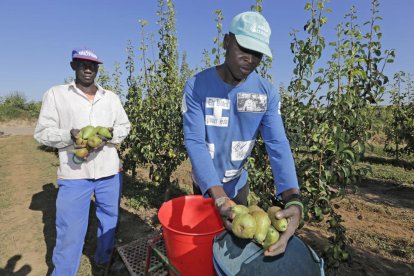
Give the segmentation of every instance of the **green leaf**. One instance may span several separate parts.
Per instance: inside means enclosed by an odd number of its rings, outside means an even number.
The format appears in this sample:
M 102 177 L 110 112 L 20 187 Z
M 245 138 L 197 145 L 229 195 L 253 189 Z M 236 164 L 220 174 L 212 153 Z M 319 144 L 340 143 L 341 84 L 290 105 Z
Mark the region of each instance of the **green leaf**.
M 365 147 L 364 143 L 359 142 L 358 145 L 358 152 L 360 153 L 364 153 L 365 151 Z
M 322 209 L 320 207 L 316 206 L 315 205 L 314 210 L 316 217 L 321 217 L 322 215 Z
M 315 145 L 314 145 L 310 147 L 310 151 L 313 152 L 318 152 L 319 150 L 319 148 Z
M 349 177 L 350 172 L 348 168 L 343 166 L 341 168 L 344 174 L 344 177 L 347 178 Z
M 325 24 L 327 21 L 327 17 L 321 17 L 320 20 L 320 24 Z

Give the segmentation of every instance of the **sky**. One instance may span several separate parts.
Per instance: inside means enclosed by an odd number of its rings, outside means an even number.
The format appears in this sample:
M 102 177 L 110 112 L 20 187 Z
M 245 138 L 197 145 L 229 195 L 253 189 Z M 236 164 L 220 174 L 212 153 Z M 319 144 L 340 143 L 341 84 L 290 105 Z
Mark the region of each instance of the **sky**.
M 158 1 L 154 0 L 59 0 L 1 0 L 0 8 L 0 98 L 17 91 L 31 101 L 41 101 L 44 92 L 52 86 L 64 83 L 65 78 L 73 77 L 74 73 L 70 67 L 72 49 L 78 47 L 87 47 L 93 49 L 104 62 L 106 71 L 113 72 L 116 62 L 120 63 L 123 69 L 127 55 L 125 49 L 130 39 L 137 47 L 141 38 L 138 20 L 143 19 L 149 22 L 147 31 L 154 33 L 156 40 L 158 30 L 157 19 Z M 220 9 L 224 12 L 223 31 L 227 33 L 232 17 L 237 14 L 249 10 L 251 5 L 255 4 L 255 0 L 175 0 L 178 47 L 180 53 L 186 52 L 189 65 L 193 68 L 202 65 L 203 50 L 214 48 L 213 39 L 217 34 L 214 11 Z M 306 0 L 263 0 L 263 14 L 270 24 L 272 31 L 270 42 L 274 58 L 270 72 L 276 85 L 282 83 L 286 85 L 290 82 L 294 65 L 290 47 L 292 39 L 289 34 L 294 29 L 302 29 L 309 16 L 304 10 Z M 381 0 L 380 15 L 384 19 L 379 23 L 383 34 L 382 45 L 383 49 L 395 48 L 397 56 L 394 63 L 388 65 L 385 71 L 391 78 L 395 72 L 402 70 L 409 73 L 414 73 L 414 0 Z M 328 23 L 322 32 L 328 42 L 335 40 L 335 26 L 341 22 L 353 4 L 357 7 L 360 25 L 370 18 L 370 0 L 332 0 L 326 6 L 333 11 L 328 15 Z

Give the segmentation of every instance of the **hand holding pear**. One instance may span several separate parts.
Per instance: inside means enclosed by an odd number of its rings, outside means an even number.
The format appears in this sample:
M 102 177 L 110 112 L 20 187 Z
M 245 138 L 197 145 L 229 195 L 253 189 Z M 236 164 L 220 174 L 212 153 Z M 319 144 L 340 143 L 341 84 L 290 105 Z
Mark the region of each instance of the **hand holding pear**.
M 96 127 L 89 125 L 79 129 L 73 129 L 70 131 L 71 137 L 74 142 L 74 146 L 75 148 L 73 157 L 73 161 L 77 164 L 79 164 L 86 160 L 90 152 L 99 150 L 106 144 L 108 140 L 112 139 L 113 135 L 113 128 L 109 127 L 105 127 L 99 126 Z
M 241 205 L 236 205 L 232 207 L 232 211 L 235 216 L 232 222 L 232 232 L 236 237 L 244 239 L 253 239 L 253 241 L 267 249 L 278 241 L 281 233 L 287 229 L 287 219 L 276 219 L 276 213 L 282 209 L 279 207 L 274 206 L 269 208 L 267 212 L 255 204 L 248 207 Z

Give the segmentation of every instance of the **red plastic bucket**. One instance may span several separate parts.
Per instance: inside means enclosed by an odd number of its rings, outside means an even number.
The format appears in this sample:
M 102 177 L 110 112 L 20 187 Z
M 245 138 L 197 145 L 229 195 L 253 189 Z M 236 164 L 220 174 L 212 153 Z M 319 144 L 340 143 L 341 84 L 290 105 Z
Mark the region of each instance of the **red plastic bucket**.
M 163 204 L 158 213 L 158 217 L 163 227 L 163 235 L 167 251 L 167 256 L 169 260 L 182 275 L 195 275 L 199 276 L 206 275 L 216 275 L 213 263 L 213 255 L 212 250 L 213 238 L 224 230 L 223 224 L 211 198 L 207 199 L 197 195 L 186 196 L 175 198 Z

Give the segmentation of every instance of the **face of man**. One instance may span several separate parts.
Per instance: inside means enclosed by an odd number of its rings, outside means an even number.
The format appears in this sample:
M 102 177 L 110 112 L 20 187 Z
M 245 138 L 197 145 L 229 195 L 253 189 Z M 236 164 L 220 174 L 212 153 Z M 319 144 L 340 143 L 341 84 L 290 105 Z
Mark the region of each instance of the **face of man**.
M 74 71 L 75 71 L 76 79 L 77 82 L 84 86 L 89 86 L 93 84 L 98 72 L 99 65 L 95 62 L 89 60 L 79 59 L 75 59 L 71 62 L 71 66 Z
M 235 35 L 230 33 L 225 36 L 224 42 L 224 46 L 226 50 L 225 62 L 230 72 L 232 78 L 237 82 L 243 81 L 254 70 L 259 64 L 264 54 L 258 52 L 247 49 L 242 47 L 238 44 Z

